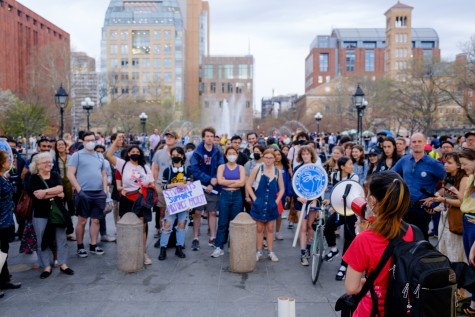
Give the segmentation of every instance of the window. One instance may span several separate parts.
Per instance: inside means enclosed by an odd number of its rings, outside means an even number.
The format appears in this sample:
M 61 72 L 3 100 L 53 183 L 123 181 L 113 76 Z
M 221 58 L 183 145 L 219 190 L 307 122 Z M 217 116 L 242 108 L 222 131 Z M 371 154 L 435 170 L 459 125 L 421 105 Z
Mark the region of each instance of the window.
M 109 60 L 110 62 L 110 68 L 117 68 L 118 66 L 118 60 L 116 59 L 111 59 Z
M 112 41 L 114 41 L 118 40 L 119 36 L 119 32 L 117 31 L 110 31 L 109 35 L 109 39 Z
M 422 41 L 421 44 L 421 48 L 428 49 L 434 48 L 435 47 L 435 43 L 432 41 Z
M 110 54 L 117 54 L 118 52 L 118 45 L 110 45 Z
M 203 67 L 203 75 L 204 79 L 213 79 L 214 77 L 214 65 L 210 64 L 205 64 Z
M 139 96 L 140 92 L 140 88 L 137 86 L 132 86 L 132 96 Z
M 331 76 L 326 76 L 325 79 L 326 84 L 327 83 L 331 81 Z
M 161 45 L 155 44 L 157 45 L 153 45 L 153 54 L 160 54 L 161 50 Z
M 311 53 L 307 59 L 306 58 L 305 65 L 305 75 L 306 77 L 310 76 L 313 72 L 314 66 L 314 55 L 312 54 Z
M 172 46 L 169 44 L 165 44 L 164 47 L 164 53 L 167 54 L 171 54 L 172 52 Z
M 346 71 L 349 72 L 354 72 L 355 70 L 355 52 L 353 51 L 347 51 L 346 54 Z
M 127 58 L 122 58 L 121 61 L 121 68 L 128 68 L 129 62 Z
M 328 72 L 329 60 L 329 54 L 327 53 L 321 53 L 319 57 L 319 71 L 322 72 Z
M 432 50 L 428 49 L 424 50 L 423 51 L 423 55 L 424 61 L 425 63 L 429 63 L 432 62 Z
M 128 73 L 121 73 L 121 77 L 120 75 L 121 81 L 126 82 L 129 80 L 129 76 Z
M 210 83 L 210 91 L 211 93 L 215 93 L 216 91 L 216 84 L 217 83 L 214 82 Z
M 138 81 L 140 77 L 139 72 L 132 72 L 132 80 L 134 81 Z
M 242 93 L 243 84 L 241 83 L 236 83 L 236 93 L 238 94 Z
M 218 78 L 221 79 L 233 79 L 233 66 L 232 64 L 228 64 L 226 65 L 218 65 Z M 224 93 L 224 90 L 223 91 Z
M 251 104 L 250 101 L 246 101 L 246 108 L 250 108 Z
M 219 108 L 222 108 L 223 106 L 223 101 L 219 101 Z
M 318 76 L 318 83 L 323 83 L 323 77 L 322 76 Z
M 121 93 L 124 95 L 128 95 L 129 93 L 129 88 L 127 87 L 122 87 L 121 89 Z
M 156 83 L 161 81 L 161 73 L 155 72 L 153 74 L 153 81 L 156 82 Z
M 204 103 L 205 108 L 209 108 L 209 103 L 210 102 L 206 101 Z
M 249 72 L 249 66 L 246 64 L 241 64 L 237 67 L 239 67 L 239 74 L 238 78 L 241 79 L 247 79 L 251 78 Z
M 164 74 L 164 81 L 167 82 L 172 82 L 172 74 L 171 72 L 167 72 L 165 73 Z
M 126 54 L 130 53 L 128 51 L 128 46 L 127 44 L 123 44 L 122 46 L 121 44 L 121 54 Z
M 352 49 L 357 48 L 357 42 L 355 41 L 344 41 L 343 43 L 343 47 L 348 49 Z
M 227 93 L 233 93 L 233 84 L 231 83 L 227 83 Z
M 121 31 L 120 33 L 120 37 L 122 41 L 127 41 L 129 37 L 129 32 L 127 31 Z
M 149 72 L 143 72 L 142 75 L 142 82 L 145 83 L 149 83 L 151 78 L 151 73 Z
M 172 31 L 170 30 L 165 30 L 163 36 L 164 34 L 164 39 L 167 40 L 171 40 L 172 38 Z
M 375 54 L 374 50 L 366 50 L 365 53 L 365 71 L 368 72 L 374 72 L 375 70 Z
M 153 68 L 157 69 L 161 68 L 161 59 L 159 58 L 154 58 L 153 61 Z
M 150 95 L 149 88 L 150 87 L 144 87 L 142 88 L 143 96 L 148 96 Z
M 132 32 L 132 54 L 149 54 L 150 52 L 150 31 L 146 30 L 135 30 L 133 31 Z
M 132 68 L 138 68 L 139 66 L 139 58 L 133 58 L 132 61 Z
M 148 58 L 143 58 L 141 61 L 142 65 L 141 65 L 143 69 L 149 69 L 150 67 L 150 59 Z
M 161 38 L 161 31 L 159 30 L 155 30 L 157 31 L 153 31 L 153 40 L 160 40 Z
M 225 85 L 226 87 L 225 83 L 222 83 L 221 86 L 222 89 L 221 90 L 222 93 L 226 92 L 225 91 Z
M 166 68 L 172 68 L 172 59 L 170 58 L 164 58 L 163 61 L 163 67 Z
M 376 42 L 372 41 L 364 41 L 363 44 L 363 48 L 372 49 L 376 48 Z

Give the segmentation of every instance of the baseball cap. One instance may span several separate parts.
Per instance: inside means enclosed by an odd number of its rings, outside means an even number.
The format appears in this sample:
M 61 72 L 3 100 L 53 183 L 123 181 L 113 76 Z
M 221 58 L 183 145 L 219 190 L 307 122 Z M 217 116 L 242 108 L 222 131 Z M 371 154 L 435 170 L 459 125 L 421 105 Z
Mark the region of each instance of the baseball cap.
M 469 131 L 465 133 L 465 138 L 469 138 L 467 137 L 472 135 L 475 136 L 475 131 L 471 130 L 473 131 Z
M 426 144 L 424 147 L 424 151 L 432 151 L 432 146 L 430 144 Z
M 371 148 L 368 152 L 368 156 L 374 155 L 378 155 L 379 153 L 379 151 L 375 148 Z
M 454 144 L 451 142 L 447 140 L 441 143 L 441 146 L 445 145 L 443 144 L 448 144 L 452 147 L 454 147 Z
M 173 131 L 168 131 L 170 132 L 167 132 L 163 135 L 166 136 L 171 136 L 175 138 L 176 139 L 178 139 L 178 135 L 177 133 Z

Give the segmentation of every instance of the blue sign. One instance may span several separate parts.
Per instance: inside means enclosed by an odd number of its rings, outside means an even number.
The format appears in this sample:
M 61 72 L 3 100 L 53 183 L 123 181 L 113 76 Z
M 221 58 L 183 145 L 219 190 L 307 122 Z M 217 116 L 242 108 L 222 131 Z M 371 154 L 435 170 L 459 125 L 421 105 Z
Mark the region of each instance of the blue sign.
M 326 171 L 318 165 L 314 164 L 306 164 L 299 168 L 298 168 L 294 175 L 293 174 L 292 185 L 294 190 L 297 195 L 308 200 L 314 200 L 323 195 L 327 187 L 328 183 L 328 179 Z

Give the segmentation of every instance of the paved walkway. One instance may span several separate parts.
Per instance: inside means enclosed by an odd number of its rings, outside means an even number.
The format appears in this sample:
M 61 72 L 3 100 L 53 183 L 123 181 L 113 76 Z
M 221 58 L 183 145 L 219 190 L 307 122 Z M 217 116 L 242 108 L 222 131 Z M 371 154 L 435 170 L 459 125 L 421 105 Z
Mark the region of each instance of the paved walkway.
M 210 257 L 212 250 L 205 242 L 207 238 L 206 234 L 201 236 L 201 249 L 195 253 L 187 247 L 185 251 L 187 256 L 184 260 L 176 257 L 171 248 L 165 261 L 157 261 L 159 250 L 153 247 L 155 239 L 150 235 L 148 242 L 148 254 L 155 262 L 138 273 L 129 274 L 120 272 L 116 269 L 116 243 L 102 243 L 106 253 L 101 256 L 90 254 L 88 258 L 79 258 L 75 255 L 76 247 L 75 242 L 70 242 L 70 267 L 75 270 L 75 276 L 68 276 L 55 269 L 50 277 L 44 280 L 39 279 L 41 271 L 30 269 L 35 257 L 18 253 L 19 241 L 13 242 L 10 246 L 9 264 L 15 281 L 22 281 L 22 288 L 18 290 L 8 290 L 0 301 L 1 316 L 188 316 L 218 317 L 251 316 L 268 317 L 277 316 L 277 296 L 290 296 L 296 299 L 296 316 L 337 316 L 333 309 L 335 301 L 344 292 L 344 283 L 335 281 L 334 277 L 338 269 L 341 256 L 332 262 L 324 262 L 317 285 L 312 284 L 310 278 L 310 267 L 301 267 L 299 257 L 299 249 L 291 247 L 294 231 L 286 228 L 287 223 L 285 219 L 281 230 L 285 237 L 284 241 L 276 241 L 275 251 L 281 261 L 274 263 L 266 258 L 258 262 L 255 272 L 244 274 L 229 273 L 229 255 L 226 249 L 225 256 L 215 259 Z M 111 216 L 108 215 L 109 233 L 114 233 L 115 229 Z M 192 230 L 188 230 L 186 242 L 190 246 Z M 207 232 L 207 224 L 203 223 L 201 232 Z

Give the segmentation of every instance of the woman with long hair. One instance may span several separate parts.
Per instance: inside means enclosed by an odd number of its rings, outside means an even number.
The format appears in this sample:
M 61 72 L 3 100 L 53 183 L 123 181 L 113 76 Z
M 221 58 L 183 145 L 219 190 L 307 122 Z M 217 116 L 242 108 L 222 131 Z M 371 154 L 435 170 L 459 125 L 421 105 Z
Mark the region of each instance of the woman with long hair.
M 324 234 L 330 250 L 325 257 L 325 260 L 332 261 L 334 257 L 338 255 L 339 251 L 336 246 L 336 236 L 335 232 L 340 225 L 344 225 L 344 240 L 343 255 L 346 251 L 356 235 L 355 231 L 356 215 L 344 216 L 339 214 L 330 207 L 330 212 L 332 212 L 325 225 Z M 349 157 L 341 157 L 338 161 L 338 171 L 333 173 L 331 176 L 332 181 L 334 185 L 343 180 L 351 180 L 359 182 L 358 175 L 353 173 L 353 163 Z M 342 260 L 341 265 L 335 277 L 336 280 L 340 281 L 344 279 L 346 272 L 347 263 Z M 323 203 L 328 204 L 328 200 Z
M 367 208 L 372 210 L 375 215 L 374 221 L 368 229 L 358 234 L 342 258 L 348 263 L 345 285 L 346 293 L 351 294 L 358 294 L 366 281 L 362 276 L 364 272 L 368 275 L 374 271 L 390 241 L 399 235 L 402 229 L 401 221 L 410 203 L 409 188 L 397 173 L 390 171 L 385 171 L 373 175 L 369 181 L 367 201 Z M 374 289 L 378 299 L 378 312 L 381 317 L 384 313 L 384 303 L 388 285 L 391 264 L 389 260 L 374 282 Z M 371 296 L 367 294 L 359 303 L 353 315 L 355 317 L 363 317 L 370 316 L 373 305 Z M 403 238 L 406 242 L 413 241 L 413 227 L 409 226 Z
M 400 158 L 397 153 L 396 142 L 394 138 L 390 137 L 386 137 L 382 143 L 383 151 L 382 155 L 378 163 L 377 172 L 381 171 L 390 170 L 396 163 L 399 159 Z
M 128 212 L 135 212 L 138 217 L 144 222 L 143 229 L 144 257 L 144 264 L 148 265 L 152 264 L 152 260 L 148 256 L 146 252 L 146 245 L 148 229 L 148 222 L 152 220 L 152 213 L 151 209 L 145 208 L 133 208 L 136 201 L 143 186 L 154 186 L 154 180 L 151 169 L 146 163 L 144 154 L 141 148 L 137 145 L 133 145 L 128 148 L 125 159 L 118 158 L 114 156 L 114 152 L 118 150 L 120 141 L 123 136 L 118 136 L 114 141 L 106 153 L 106 157 L 115 169 L 120 172 L 122 179 L 122 188 L 119 206 L 119 217 L 123 217 Z
M 366 176 L 366 178 L 370 178 L 369 177 L 376 172 L 378 166 L 379 158 L 379 151 L 375 148 L 371 148 L 368 152 L 368 168 Z
M 284 205 L 285 206 L 287 198 L 291 195 L 292 191 L 292 187 L 290 173 L 289 168 L 289 163 L 287 158 L 281 150 L 274 149 L 275 156 L 275 160 L 274 165 L 281 171 L 285 189 L 284 194 L 281 201 L 282 203 L 282 210 Z M 283 236 L 280 232 L 281 225 L 282 219 L 282 214 L 280 210 L 280 215 L 276 222 L 276 240 L 283 240 Z
M 355 174 L 358 175 L 360 184 L 363 185 L 368 171 L 368 163 L 365 158 L 365 155 L 364 150 L 362 146 L 358 144 L 355 144 L 352 149 L 351 158 L 353 162 L 354 167 L 353 168 Z
M 331 177 L 332 173 L 338 171 L 338 160 L 342 157 L 344 156 L 344 149 L 340 146 L 334 146 L 332 150 L 331 156 L 323 165 L 324 169 L 327 171 L 327 174 L 329 178 L 329 186 L 328 191 L 330 191 L 332 187 L 333 186 Z

